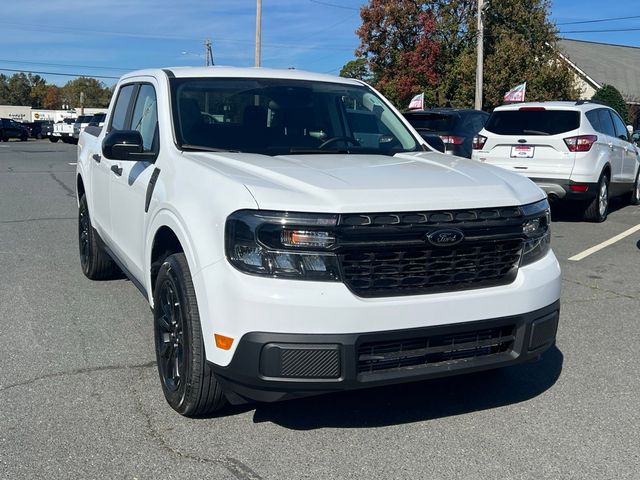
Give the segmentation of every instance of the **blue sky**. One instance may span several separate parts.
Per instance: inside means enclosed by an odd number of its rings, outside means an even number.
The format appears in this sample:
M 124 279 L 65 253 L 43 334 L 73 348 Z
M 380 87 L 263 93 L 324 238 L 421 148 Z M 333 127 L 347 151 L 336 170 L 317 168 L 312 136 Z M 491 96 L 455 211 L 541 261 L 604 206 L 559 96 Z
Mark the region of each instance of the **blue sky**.
M 13 1 L 3 0 L 0 22 L 0 68 L 91 75 L 118 76 L 129 70 L 148 67 L 204 64 L 204 39 L 209 36 L 213 43 L 215 63 L 224 65 L 251 66 L 254 62 L 255 0 L 58 0 L 54 1 L 30 0 Z M 358 0 L 263 0 L 263 66 L 280 68 L 294 67 L 301 69 L 337 74 L 341 66 L 353 57 L 353 53 L 359 42 L 355 32 L 360 22 L 358 8 L 367 2 Z M 557 24 L 595 19 L 639 15 L 638 0 L 626 0 L 608 3 L 601 0 L 554 0 L 551 16 Z M 571 33 L 565 37 L 587 40 L 640 46 L 640 31 L 631 32 Z M 608 29 L 640 28 L 640 18 L 613 22 L 558 26 L 562 31 Z M 62 85 L 72 77 L 44 75 L 48 81 Z M 111 84 L 116 80 L 104 78 L 104 83 Z

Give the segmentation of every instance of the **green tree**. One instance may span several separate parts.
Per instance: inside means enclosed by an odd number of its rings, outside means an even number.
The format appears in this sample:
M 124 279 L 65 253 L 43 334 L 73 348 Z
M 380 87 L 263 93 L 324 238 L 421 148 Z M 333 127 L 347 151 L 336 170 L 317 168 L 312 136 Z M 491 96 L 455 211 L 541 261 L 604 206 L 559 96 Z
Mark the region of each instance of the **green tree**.
M 84 107 L 107 107 L 110 101 L 111 93 L 104 83 L 93 78 L 85 77 L 80 77 L 68 82 L 62 88 L 60 94 L 61 102 L 71 108 L 79 108 L 81 105 L 81 93 L 84 93 Z
M 357 58 L 346 63 L 341 69 L 339 75 L 346 78 L 353 78 L 361 80 L 368 82 L 371 80 L 371 75 L 369 71 L 366 59 L 362 58 Z
M 5 74 L 0 74 L 0 105 L 9 103 L 8 102 L 8 78 Z
M 557 31 L 554 25 L 549 19 L 550 0 L 492 0 L 485 14 L 485 22 L 487 34 L 485 41 L 485 107 L 492 108 L 501 104 L 505 93 L 514 86 L 525 81 L 527 85 L 526 99 L 532 101 L 559 100 L 575 99 L 578 95 L 573 75 L 568 68 L 557 56 Z
M 356 54 L 366 58 L 376 86 L 402 109 L 408 93 L 402 89 L 413 88 L 415 93 L 425 92 L 427 103 L 442 106 L 470 107 L 474 104 L 477 32 L 476 26 L 477 0 L 371 0 L 361 9 L 362 25 L 357 31 L 361 42 Z M 549 19 L 549 0 L 491 0 L 485 10 L 485 41 L 484 108 L 492 108 L 502 103 L 503 95 L 515 85 L 527 81 L 527 100 L 571 99 L 577 96 L 572 73 L 557 57 L 557 31 Z M 417 52 L 422 41 L 422 54 Z
M 604 85 L 593 95 L 592 99 L 599 101 L 609 106 L 618 112 L 627 125 L 629 122 L 629 112 L 625 101 L 621 93 L 614 87 L 610 85 Z
M 27 75 L 23 73 L 17 73 L 8 78 L 7 84 L 7 103 L 10 105 L 22 105 L 26 106 L 31 105 L 31 83 Z
M 35 108 L 42 108 L 44 98 L 47 92 L 47 82 L 43 78 L 38 75 L 29 74 L 28 78 L 30 85 L 30 101 L 29 105 Z

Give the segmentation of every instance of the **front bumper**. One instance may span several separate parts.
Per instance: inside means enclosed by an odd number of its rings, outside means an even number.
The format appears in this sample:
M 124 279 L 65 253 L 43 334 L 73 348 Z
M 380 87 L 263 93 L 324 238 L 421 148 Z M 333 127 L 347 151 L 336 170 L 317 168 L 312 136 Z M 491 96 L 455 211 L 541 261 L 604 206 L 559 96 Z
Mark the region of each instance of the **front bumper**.
M 370 333 L 336 334 L 291 334 L 256 332 L 248 333 L 241 338 L 231 363 L 225 367 L 210 364 L 232 403 L 243 403 L 249 400 L 268 402 L 324 393 L 416 381 L 473 372 L 517 364 L 537 358 L 555 342 L 560 306 L 558 301 L 544 308 L 523 314 L 466 323 Z

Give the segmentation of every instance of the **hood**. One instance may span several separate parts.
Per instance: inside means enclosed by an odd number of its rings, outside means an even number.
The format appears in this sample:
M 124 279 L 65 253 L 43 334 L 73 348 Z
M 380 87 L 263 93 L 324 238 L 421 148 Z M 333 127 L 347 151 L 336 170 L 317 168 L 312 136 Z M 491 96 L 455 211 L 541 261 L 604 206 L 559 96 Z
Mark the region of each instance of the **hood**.
M 394 156 L 346 154 L 326 154 L 275 156 L 241 153 L 202 153 L 188 152 L 183 155 L 208 164 L 219 172 L 240 182 L 250 191 L 261 209 L 337 213 L 383 211 L 406 211 L 473 208 L 522 205 L 541 200 L 546 195 L 526 177 L 489 165 L 467 159 L 431 152 L 402 153 Z

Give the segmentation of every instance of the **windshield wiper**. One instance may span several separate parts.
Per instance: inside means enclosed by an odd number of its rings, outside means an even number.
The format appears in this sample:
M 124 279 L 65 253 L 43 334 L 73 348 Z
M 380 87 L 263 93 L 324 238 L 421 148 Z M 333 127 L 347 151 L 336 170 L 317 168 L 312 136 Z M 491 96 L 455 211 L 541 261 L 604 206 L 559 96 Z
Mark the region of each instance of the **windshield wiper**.
M 535 130 L 523 129 L 523 133 L 529 134 L 540 135 L 548 136 L 551 135 L 550 133 L 542 131 Z
M 191 151 L 217 152 L 240 153 L 240 151 L 238 150 L 225 149 L 212 147 L 188 144 L 181 145 L 182 150 Z
M 347 154 L 352 153 L 349 149 L 324 149 L 302 148 L 291 148 L 288 153 L 291 154 Z

